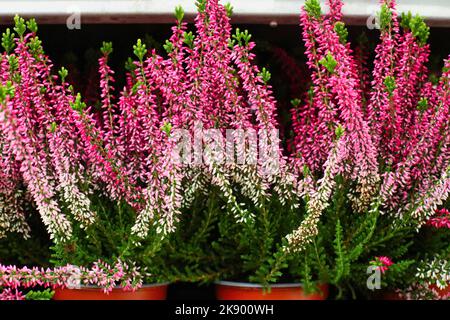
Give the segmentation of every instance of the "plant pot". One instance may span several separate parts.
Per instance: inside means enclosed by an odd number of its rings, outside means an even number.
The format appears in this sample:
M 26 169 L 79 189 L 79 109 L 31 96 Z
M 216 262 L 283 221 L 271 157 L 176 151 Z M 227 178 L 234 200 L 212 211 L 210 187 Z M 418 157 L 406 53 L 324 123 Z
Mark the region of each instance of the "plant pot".
M 400 294 L 395 292 L 396 291 L 386 291 L 388 292 L 384 292 L 377 297 L 376 296 L 376 300 L 404 300 L 406 299 L 402 298 Z
M 83 286 L 78 289 L 60 288 L 56 288 L 53 300 L 166 300 L 168 284 L 163 284 L 145 285 L 135 291 L 125 291 L 121 288 L 113 288 L 111 292 L 107 293 L 104 293 L 102 288 L 91 286 L 93 287 Z
M 328 284 L 323 284 L 319 285 L 319 292 L 308 294 L 305 293 L 301 284 L 278 284 L 270 286 L 270 292 L 264 290 L 263 286 L 256 284 L 234 282 L 222 281 L 216 282 L 216 298 L 219 300 L 325 300 L 328 296 Z
M 200 284 L 192 282 L 175 282 L 169 286 L 168 291 L 167 299 L 170 300 L 205 300 L 215 300 L 215 288 L 214 284 Z
M 428 287 L 434 291 L 436 291 L 439 297 L 439 298 L 444 299 L 449 299 L 450 297 L 450 284 L 446 287 L 443 289 L 438 288 L 437 285 L 433 284 Z

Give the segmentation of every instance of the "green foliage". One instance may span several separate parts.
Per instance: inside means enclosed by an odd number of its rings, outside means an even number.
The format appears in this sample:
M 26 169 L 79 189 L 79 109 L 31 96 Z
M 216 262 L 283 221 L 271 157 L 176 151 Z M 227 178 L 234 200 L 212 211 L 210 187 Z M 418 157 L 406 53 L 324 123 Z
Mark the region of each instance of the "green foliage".
M 418 262 L 414 259 L 409 259 L 407 260 L 403 260 L 397 261 L 385 272 L 381 278 L 381 284 L 382 288 L 390 288 L 395 289 L 403 287 L 405 283 L 412 283 L 414 280 L 414 274 L 410 271 L 415 269 L 414 267 Z
M 86 228 L 74 222 L 72 238 L 68 242 L 53 244 L 51 262 L 58 266 L 69 264 L 81 266 L 89 266 L 99 259 L 105 262 L 112 264 L 119 260 L 129 264 L 134 263 L 148 274 L 145 278 L 146 283 L 162 282 L 167 281 L 167 277 L 164 258 L 164 251 L 165 241 L 155 230 L 151 230 L 145 239 L 137 239 L 130 231 L 135 222 L 136 210 L 124 202 L 113 202 L 100 193 L 94 193 L 91 197 L 91 208 L 96 214 L 96 222 Z
M 321 8 L 319 0 L 308 0 L 306 1 L 305 2 L 305 9 L 309 16 L 315 18 L 320 18 L 321 14 Z
M 5 32 L 2 35 L 2 45 L 8 55 L 12 50 L 13 50 L 15 46 L 14 39 L 15 36 L 13 32 L 12 34 L 9 28 L 7 28 Z
M 136 82 L 133 86 L 131 90 L 133 94 L 136 94 L 139 89 L 143 84 L 144 86 L 144 82 L 140 81 L 136 81 Z
M 164 43 L 163 47 L 166 51 L 169 54 L 173 52 L 174 48 L 173 43 L 168 40 L 166 40 L 165 45 Z
M 327 69 L 329 73 L 334 73 L 336 67 L 338 63 L 330 52 L 328 52 L 327 55 L 320 60 L 319 63 Z
M 183 38 L 184 38 L 183 42 L 189 47 L 192 49 L 193 49 L 194 45 L 194 41 L 195 37 L 192 32 L 184 32 Z
M 137 67 L 135 63 L 134 64 L 134 60 L 130 57 L 128 57 L 127 61 L 125 63 L 125 69 L 129 72 L 133 74 Z
M 110 55 L 112 52 L 113 51 L 112 42 L 105 42 L 105 40 L 102 44 L 102 47 L 100 49 L 103 55 L 106 56 Z
M 142 64 L 143 59 L 147 52 L 146 45 L 142 43 L 142 39 L 138 39 L 136 45 L 133 45 L 133 52 L 135 55 L 139 60 Z
M 206 8 L 207 0 L 197 0 L 196 3 L 195 2 L 198 12 L 202 13 L 204 12 Z
M 306 177 L 310 175 L 311 173 L 311 171 L 307 165 L 305 165 L 307 164 L 303 165 L 303 170 L 302 170 L 304 177 Z
M 266 85 L 270 80 L 271 78 L 271 74 L 264 66 L 261 71 L 258 75 L 262 80 Z
M 392 76 L 386 76 L 384 80 L 384 84 L 386 88 L 386 90 L 391 97 L 393 93 L 396 88 L 396 81 L 394 77 Z
M 353 246 L 352 250 L 348 254 L 350 262 L 356 261 L 363 253 L 367 245 L 372 238 L 376 229 L 377 225 L 378 217 L 379 213 L 377 209 L 374 211 L 370 212 L 367 216 L 362 219 L 358 219 L 358 227 L 354 233 L 354 236 L 352 242 Z
M 181 216 L 181 220 L 177 227 L 178 232 L 174 233 L 165 247 L 167 254 L 164 258 L 165 268 L 168 272 L 170 281 L 198 282 L 203 283 L 214 281 L 222 277 L 227 273 L 228 266 L 220 266 L 218 254 L 222 249 L 215 247 L 213 242 L 217 233 L 218 223 L 218 218 L 222 213 L 217 200 L 217 190 L 213 189 L 209 196 L 197 192 L 194 196 L 194 200 L 191 206 L 185 210 Z
M 29 47 L 32 54 L 35 58 L 38 58 L 40 54 L 42 54 L 43 53 L 42 42 L 38 37 L 33 37 L 33 39 L 32 37 L 27 45 L 29 46 Z
M 14 94 L 14 88 L 11 82 L 9 80 L 6 85 L 1 85 L 0 83 L 0 102 L 3 102 L 6 98 L 8 96 L 12 97 Z
M 422 46 L 426 44 L 429 37 L 430 32 L 430 28 L 426 24 L 423 18 L 419 15 L 413 16 L 410 12 L 402 14 L 401 25 L 405 29 L 411 31 L 413 35 L 418 41 L 418 43 Z
M 285 274 L 296 275 L 304 284 L 320 282 L 328 283 L 335 287 L 336 296 L 331 298 L 357 298 L 364 297 L 369 298 L 379 294 L 378 290 L 372 291 L 367 288 L 367 269 L 376 256 L 389 256 L 394 263 L 382 276 L 381 283 L 383 290 L 392 290 L 409 286 L 414 279 L 418 258 L 427 255 L 434 255 L 448 247 L 448 234 L 427 232 L 428 228 L 417 234 L 415 226 L 394 224 L 394 219 L 387 216 L 380 220 L 380 199 L 375 198 L 369 208 L 363 213 L 354 212 L 348 194 L 355 187 L 342 176 L 336 176 L 336 184 L 329 208 L 325 212 L 320 222 L 318 235 L 310 245 L 299 255 L 294 255 L 288 258 L 290 267 L 295 266 L 298 272 L 289 268 Z
M 340 124 L 336 127 L 335 131 L 336 139 L 336 141 L 340 139 L 344 134 L 345 132 L 345 128 Z
M 348 35 L 348 31 L 344 23 L 339 21 L 335 23 L 334 27 L 334 31 L 338 34 L 340 41 L 342 44 L 346 44 L 347 43 Z
M 8 233 L 5 238 L 0 238 L 0 264 L 7 265 L 14 265 L 21 266 L 25 265 L 30 266 L 35 266 L 46 267 L 50 266 L 49 260 L 51 253 L 49 249 L 51 242 L 47 233 L 45 226 L 41 220 L 39 214 L 31 203 L 25 201 L 23 205 L 23 209 L 27 214 L 26 220 L 32 231 L 29 238 L 24 238 L 23 235 L 15 233 Z M 18 192 L 18 195 L 24 193 L 24 189 L 21 188 Z
M 304 255 L 304 262 L 301 271 L 301 281 L 304 289 L 306 293 L 310 293 L 310 292 L 314 291 L 314 285 L 313 276 L 308 255 Z
M 52 122 L 50 125 L 50 132 L 52 133 L 56 132 L 57 128 L 57 124 L 56 122 Z
M 25 298 L 27 300 L 51 300 L 53 297 L 54 293 L 55 292 L 50 289 L 44 289 L 46 290 L 38 291 L 34 291 L 32 290 L 26 293 Z
M 410 25 L 413 18 L 413 16 L 411 12 L 409 11 L 406 13 L 402 13 L 401 16 L 401 20 L 400 24 L 402 28 L 407 29 L 411 29 Z
M 381 7 L 381 10 L 379 14 L 378 15 L 380 23 L 380 29 L 383 31 L 388 31 L 391 26 L 393 15 L 393 14 L 389 7 L 385 4 L 384 3 Z
M 334 243 L 334 247 L 336 256 L 336 270 L 334 279 L 334 283 L 338 283 L 343 278 L 349 275 L 350 271 L 350 260 L 349 262 L 347 251 L 343 242 L 343 230 L 341 224 L 339 220 L 337 220 L 336 227 L 336 231 Z
M 172 124 L 169 122 L 165 122 L 161 128 L 162 131 L 166 133 L 167 136 L 170 136 L 172 128 Z
M 58 72 L 58 73 L 60 77 L 62 82 L 65 82 L 65 80 L 68 75 L 68 71 L 65 67 L 61 67 L 61 68 Z
M 239 28 L 236 28 L 235 34 L 231 37 L 241 46 L 247 46 L 249 43 L 251 39 L 251 34 L 249 34 L 248 30 L 241 32 Z
M 30 20 L 26 22 L 26 25 L 28 28 L 32 33 L 36 33 L 38 29 L 37 23 L 36 22 L 34 18 L 31 18 Z
M 313 86 L 309 86 L 311 87 L 309 88 L 307 93 L 308 95 L 309 100 L 312 101 L 314 97 L 314 88 Z
M 81 112 L 86 108 L 86 104 L 82 101 L 82 98 L 80 93 L 78 93 L 76 97 L 75 102 L 71 102 L 70 105 L 72 108 L 73 109 L 79 112 Z
M 185 14 L 183 9 L 182 6 L 178 5 L 180 6 L 176 6 L 175 10 L 175 14 L 174 14 L 177 20 L 179 25 L 181 24 Z
M 231 3 L 226 3 L 224 6 L 228 17 L 231 17 L 233 13 L 233 5 L 232 7 Z
M 429 107 L 428 100 L 427 98 L 421 98 L 418 103 L 417 110 L 421 111 L 422 112 L 426 111 Z
M 241 281 L 262 284 L 265 288 L 270 290 L 270 284 L 288 281 L 293 282 L 301 280 L 300 270 L 304 270 L 304 264 L 292 256 L 287 254 L 284 249 L 287 244 L 285 236 L 292 231 L 293 226 L 297 225 L 304 213 L 304 208 L 296 209 L 280 203 L 276 196 L 267 199 L 261 198 L 262 203 L 261 207 L 251 205 L 252 201 L 238 192 L 236 201 L 249 208 L 255 215 L 255 220 L 246 222 L 237 223 L 235 217 L 220 190 L 213 189 L 207 197 L 208 207 L 219 208 L 214 211 L 217 229 L 212 229 L 211 235 L 212 239 L 207 242 L 207 250 L 210 261 L 209 266 L 214 267 L 212 274 L 223 280 Z M 315 277 L 316 271 L 311 270 L 311 278 Z M 188 244 L 193 241 L 184 241 Z M 208 270 L 210 275 L 212 270 Z M 207 208 L 206 212 L 211 211 Z M 190 265 L 193 263 L 184 263 Z
M 298 107 L 301 103 L 301 100 L 297 98 L 296 98 L 294 99 L 293 99 L 290 101 L 292 106 L 294 107 Z
M 14 31 L 22 38 L 26 30 L 26 26 L 25 21 L 24 19 L 17 15 L 15 15 L 14 20 L 15 24 Z

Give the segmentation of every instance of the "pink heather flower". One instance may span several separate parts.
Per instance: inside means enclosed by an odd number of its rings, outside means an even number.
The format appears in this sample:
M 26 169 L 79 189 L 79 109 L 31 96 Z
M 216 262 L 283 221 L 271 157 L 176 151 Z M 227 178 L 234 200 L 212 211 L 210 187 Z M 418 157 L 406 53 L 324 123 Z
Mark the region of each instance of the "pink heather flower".
M 310 68 L 313 85 L 311 93 L 305 106 L 299 105 L 299 109 L 294 111 L 293 126 L 297 138 L 294 140 L 295 146 L 295 153 L 301 160 L 301 165 L 305 164 L 314 172 L 321 169 L 332 147 L 334 131 L 330 124 L 338 123 L 335 108 L 335 104 L 331 95 L 329 81 L 329 75 L 319 63 L 324 53 L 319 51 L 318 45 L 316 39 L 322 36 L 322 27 L 321 29 L 322 17 L 318 18 L 312 17 L 303 11 L 300 17 L 300 22 L 303 28 L 303 40 L 305 44 L 307 59 L 308 57 L 307 66 Z
M 16 48 L 9 55 L 3 54 L 0 63 L 0 78 L 2 87 L 10 81 L 15 92 L 1 102 L 0 117 L 2 150 L 8 153 L 2 162 L 6 175 L 3 180 L 11 182 L 3 187 L 12 190 L 23 181 L 52 237 L 59 242 L 71 237 L 72 222 L 85 226 L 95 222 L 95 213 L 91 211 L 89 195 L 95 190 L 115 201 L 124 200 L 136 210 L 137 218 L 131 232 L 144 238 L 153 226 L 159 232 L 167 233 L 174 230 L 184 199 L 182 195 L 183 188 L 191 188 L 191 182 L 184 186 L 189 170 L 200 170 L 195 179 L 199 181 L 192 186 L 206 188 L 208 183 L 215 183 L 222 189 L 237 212 L 245 212 L 237 203 L 232 184 L 239 180 L 244 193 L 257 203 L 273 181 L 264 176 L 264 172 L 274 166 L 273 162 L 262 160 L 250 174 L 241 167 L 211 164 L 200 169 L 176 164 L 170 157 L 177 141 L 165 128 L 182 129 L 195 134 L 197 121 L 203 128 L 240 129 L 272 130 L 278 127 L 275 101 L 269 84 L 265 83 L 254 63 L 253 42 L 237 43 L 232 47 L 231 23 L 225 8 L 216 0 L 209 0 L 195 19 L 195 35 L 189 43 L 186 23 L 180 21 L 173 28 L 167 57 L 159 56 L 154 50 L 150 52 L 140 44 L 144 55 L 134 62 L 135 69 L 127 75 L 126 86 L 114 97 L 114 72 L 108 65 L 108 51 L 99 60 L 99 73 L 101 110 L 97 112 L 76 95 L 65 80 L 52 75 L 52 63 L 41 50 L 33 51 L 30 45 L 36 35 L 28 34 L 17 40 Z M 7 231 L 25 229 L 17 226 L 24 220 L 18 204 L 11 201 L 9 211 L 18 213 L 0 218 L 0 235 Z M 285 178 L 289 176 L 278 137 L 268 136 Z M 287 198 L 288 185 L 297 183 L 290 175 L 289 184 L 285 181 L 273 188 Z M 74 217 L 70 222 L 61 209 L 60 199 L 66 203 L 70 215 Z M 17 59 L 17 69 L 10 64 L 10 59 Z M 9 199 L 14 195 L 12 191 L 4 194 Z
M 29 237 L 30 229 L 26 221 L 26 215 L 23 204 L 25 198 L 24 191 L 20 187 L 22 179 L 20 171 L 20 163 L 13 158 L 10 146 L 0 134 L 0 141 L 2 141 L 2 152 L 0 155 L 0 166 L 2 169 L 0 173 L 0 238 L 5 237 L 7 232 L 16 232 L 22 234 L 25 238 Z
M 330 198 L 335 187 L 336 183 L 335 177 L 339 174 L 343 174 L 343 162 L 348 156 L 348 150 L 344 139 L 340 138 L 335 144 L 333 149 L 325 164 L 324 176 L 318 181 L 318 188 L 310 188 L 310 191 L 308 195 L 309 200 L 307 204 L 307 215 L 299 227 L 286 237 L 289 246 L 284 249 L 288 251 L 298 252 L 303 250 L 307 244 L 311 243 L 313 239 L 319 233 L 318 225 L 323 212 L 327 209 L 330 204 Z
M 372 265 L 378 266 L 380 271 L 383 273 L 385 273 L 389 268 L 391 266 L 394 264 L 390 258 L 385 256 L 378 256 L 380 257 L 375 257 L 376 260 L 371 262 Z
M 428 220 L 427 223 L 428 226 L 431 226 L 435 228 L 443 228 L 450 229 L 450 213 L 447 209 L 443 208 L 444 209 L 436 210 L 436 215 Z
M 4 103 L 0 105 L 0 125 L 2 130 L 13 149 L 14 154 L 16 158 L 21 161 L 21 170 L 24 180 L 27 184 L 41 215 L 43 222 L 47 227 L 51 237 L 60 240 L 70 237 L 71 231 L 71 226 L 69 222 L 61 211 L 54 198 L 55 194 L 52 180 L 48 175 L 47 167 L 48 163 L 43 153 L 43 151 L 33 147 L 39 143 L 38 139 L 35 135 L 30 136 L 31 131 L 28 127 L 23 118 L 19 117 L 17 112 L 14 108 L 14 102 L 8 99 Z
M 32 269 L 26 267 L 18 268 L 15 266 L 8 266 L 0 265 L 0 287 L 5 289 L 0 295 L 0 299 L 17 298 L 23 297 L 18 289 L 21 288 L 25 289 L 40 286 L 54 288 L 64 288 L 74 286 L 73 279 L 75 276 L 80 281 L 79 285 L 95 285 L 103 288 L 104 293 L 109 293 L 113 288 L 120 287 L 125 290 L 138 290 L 142 285 L 144 273 L 132 264 L 127 264 L 121 261 L 117 261 L 113 266 L 111 266 L 99 260 L 93 264 L 91 268 L 81 267 L 75 267 L 70 265 L 46 269 L 33 267 Z
M 349 150 L 348 157 L 343 163 L 343 176 L 354 184 L 348 196 L 355 211 L 365 212 L 378 191 L 381 202 L 382 211 L 400 217 L 411 214 L 419 224 L 433 213 L 437 206 L 441 205 L 449 193 L 448 170 L 450 163 L 450 92 L 449 87 L 450 59 L 444 61 L 444 71 L 437 86 L 429 81 L 426 65 L 429 58 L 429 46 L 404 24 L 401 31 L 394 0 L 380 1 L 389 12 L 387 23 L 381 30 L 380 43 L 377 47 L 371 85 L 367 86 L 367 80 L 362 74 L 367 57 L 359 52 L 353 53 L 349 43 L 343 43 L 337 32 L 336 23 L 341 23 L 342 13 L 342 1 L 328 1 L 329 13 L 321 16 L 302 10 L 301 21 L 306 51 L 313 84 L 304 101 L 293 108 L 292 115 L 294 137 L 292 155 L 299 166 L 307 166 L 317 178 L 323 175 L 323 164 L 331 151 L 336 126 L 341 125 L 345 130 L 343 137 Z M 331 67 L 326 65 L 327 60 L 332 62 Z
M 294 120 L 294 127 L 298 140 L 296 152 L 312 171 L 320 169 L 330 150 L 337 126 L 341 124 L 345 131 L 343 138 L 346 142 L 350 151 L 349 155 L 352 165 L 345 168 L 345 175 L 357 182 L 356 192 L 357 196 L 352 196 L 353 207 L 358 211 L 364 211 L 370 202 L 379 180 L 377 155 L 377 151 L 370 133 L 369 125 L 364 116 L 364 111 L 362 107 L 362 92 L 358 75 L 357 66 L 349 46 L 342 43 L 340 38 L 335 29 L 335 22 L 341 18 L 340 9 L 342 5 L 342 1 L 330 1 L 329 5 L 333 9 L 328 17 L 314 17 L 304 9 L 300 19 L 303 27 L 303 36 L 307 50 L 308 64 L 312 71 L 313 83 L 313 92 L 308 105 L 301 109 L 305 114 L 297 114 Z M 328 69 L 323 62 L 330 59 L 336 63 L 333 70 Z
M 4 290 L 0 292 L 0 300 L 25 300 L 25 297 L 22 292 L 17 289 L 5 288 L 7 289 L 2 289 Z

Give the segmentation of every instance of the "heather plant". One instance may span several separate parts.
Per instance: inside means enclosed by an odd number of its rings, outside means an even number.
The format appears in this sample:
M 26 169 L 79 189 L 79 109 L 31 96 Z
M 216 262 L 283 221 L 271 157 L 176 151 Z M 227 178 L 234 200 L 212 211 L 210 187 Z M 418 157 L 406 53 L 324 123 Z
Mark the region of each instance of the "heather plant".
M 303 255 L 289 250 L 286 235 L 291 233 L 305 216 L 305 203 L 312 180 L 308 174 L 302 179 L 303 171 L 292 163 L 292 159 L 285 156 L 278 140 L 274 139 L 271 159 L 267 162 L 259 160 L 240 163 L 230 162 L 220 163 L 214 160 L 192 168 L 197 170 L 191 178 L 193 190 L 187 189 L 187 194 L 194 194 L 194 211 L 181 215 L 181 222 L 193 231 L 176 233 L 178 244 L 174 249 L 180 253 L 172 255 L 178 262 L 173 265 L 185 265 L 184 274 L 202 280 L 214 279 L 247 281 L 268 286 L 272 283 L 305 280 L 313 288 L 317 278 L 307 278 L 309 267 Z M 260 70 L 253 62 L 254 56 L 251 52 L 255 45 L 247 31 L 238 30 L 231 36 L 231 28 L 225 7 L 218 5 L 216 1 L 198 2 L 200 13 L 196 19 L 197 32 L 192 55 L 186 64 L 189 72 L 189 63 L 200 54 L 196 51 L 201 49 L 201 54 L 208 57 L 209 65 L 197 65 L 196 72 L 201 75 L 193 79 L 195 87 L 205 88 L 198 92 L 189 91 L 188 102 L 200 100 L 195 118 L 200 120 L 203 127 L 240 129 L 253 128 L 259 133 L 278 127 L 275 111 L 275 103 L 269 83 L 271 74 L 264 68 Z M 237 154 L 251 155 L 252 141 L 238 148 Z M 273 160 L 277 161 L 277 169 L 270 175 L 263 174 Z M 165 47 L 172 53 L 176 47 L 174 42 L 168 42 Z M 212 36 L 220 33 L 225 36 L 220 41 Z M 199 244 L 199 236 L 210 240 Z M 204 213 L 204 218 L 198 219 L 197 212 Z M 195 210 L 200 202 L 204 209 Z M 210 28 L 204 35 L 205 23 Z M 185 128 L 189 128 L 189 122 L 183 121 Z M 179 60 L 171 59 L 170 66 Z M 188 47 L 192 41 L 184 41 Z M 258 149 L 264 153 L 270 149 Z M 223 108 L 215 109 L 216 103 Z M 179 69 L 183 76 L 184 67 Z M 180 49 L 176 52 L 182 52 L 187 49 Z M 196 132 L 195 122 L 192 131 Z M 183 276 L 183 269 L 178 274 Z
M 134 57 L 127 61 L 126 85 L 118 91 L 110 62 L 114 53 L 112 43 L 103 43 L 99 60 L 100 102 L 94 109 L 68 84 L 68 69 L 62 68 L 54 76 L 51 62 L 42 49 L 34 20 L 15 19 L 15 28 L 3 33 L 2 44 L 5 50 L 0 60 L 0 135 L 2 175 L 0 189 L 0 236 L 13 232 L 27 237 L 30 233 L 25 203 L 37 210 L 54 244 L 52 249 L 55 268 L 46 270 L 0 266 L 4 297 L 24 298 L 19 286 L 66 286 L 75 265 L 83 285 L 101 285 L 107 291 L 117 285 L 133 290 L 145 282 L 235 280 L 262 284 L 268 288 L 272 283 L 301 282 L 307 291 L 316 289 L 318 283 L 329 283 L 337 288 L 337 297 L 367 295 L 367 267 L 380 271 L 382 288 L 403 288 L 417 282 L 418 261 L 443 256 L 448 248 L 448 213 L 444 210 L 449 192 L 449 90 L 450 60 L 444 61 L 444 69 L 437 83 L 428 76 L 428 28 L 420 17 L 407 14 L 397 17 L 394 0 L 383 0 L 380 13 L 381 33 L 371 76 L 367 77 L 367 56 L 352 50 L 342 18 L 341 0 L 328 0 L 329 14 L 323 15 L 318 0 L 307 0 L 300 16 L 312 86 L 303 96 L 294 100 L 292 154 L 286 155 L 278 136 L 277 108 L 270 84 L 271 72 L 255 65 L 254 43 L 249 32 L 230 28 L 231 7 L 214 0 L 200 0 L 193 30 L 183 21 L 184 11 L 178 6 L 171 37 L 164 44 L 165 55 L 138 40 L 133 47 Z
M 200 274 L 195 278 L 188 272 L 190 267 L 185 258 L 196 254 L 209 243 L 214 219 L 207 221 L 207 210 L 193 208 L 205 194 L 211 199 L 220 216 L 228 215 L 239 228 L 253 228 L 256 217 L 255 207 L 266 215 L 265 200 L 269 192 L 279 196 L 276 202 L 293 209 L 297 198 L 296 182 L 282 153 L 276 133 L 275 103 L 268 85 L 270 74 L 266 69 L 259 70 L 252 62 L 254 55 L 250 52 L 254 45 L 248 32 L 237 30 L 232 36 L 229 21 L 232 7 L 219 5 L 217 1 L 199 1 L 195 34 L 187 29 L 182 8 L 176 8 L 176 24 L 171 38 L 163 45 L 167 55 L 162 56 L 151 50 L 139 39 L 133 47 L 134 58 L 127 63 L 126 87 L 116 94 L 114 71 L 108 66 L 114 48 L 110 42 L 103 43 L 99 65 L 101 106 L 99 111 L 86 104 L 67 82 L 68 70 L 62 67 L 56 76 L 52 74 L 51 62 L 45 54 L 36 33 L 37 27 L 34 20 L 26 21 L 16 16 L 15 34 L 7 30 L 3 37 L 1 104 L 2 143 L 7 165 L 12 166 L 18 184 L 23 184 L 30 201 L 34 205 L 54 242 L 52 262 L 59 266 L 74 265 L 86 268 L 99 259 L 111 263 L 118 261 L 145 267 L 145 281 L 155 282 L 167 279 L 209 279 L 198 270 L 198 259 L 192 268 Z M 214 156 L 217 150 L 198 150 L 195 145 L 192 159 L 182 162 L 189 155 L 178 148 L 180 140 L 194 136 L 194 144 L 200 140 L 200 147 L 209 146 L 217 136 L 209 135 L 210 128 L 221 134 L 234 130 L 231 137 L 236 146 L 232 155 L 244 160 L 244 164 L 222 161 Z M 2 225 L 7 232 L 20 230 L 26 236 L 28 228 L 14 208 L 10 208 Z M 252 141 L 239 143 L 243 130 L 258 134 L 262 156 L 254 158 Z M 190 238 L 185 221 L 198 221 L 204 228 L 205 234 L 196 231 Z M 173 266 L 169 258 L 190 250 L 180 263 Z M 9 187 L 7 192 L 15 192 L 19 188 Z M 248 208 L 242 201 L 248 201 Z
M 281 246 L 282 236 L 290 226 L 279 227 L 282 211 L 298 219 L 302 216 L 294 209 L 298 206 L 299 194 L 295 173 L 289 172 L 289 163 L 282 150 L 277 135 L 271 134 L 278 127 L 275 102 L 269 85 L 270 73 L 265 69 L 260 69 L 254 64 L 253 43 L 248 32 L 237 29 L 232 33 L 230 22 L 231 6 L 221 6 L 217 1 L 198 1 L 197 5 L 199 12 L 195 20 L 196 33 L 186 30 L 186 24 L 181 21 L 183 14 L 180 8 L 175 12 L 179 24 L 173 28 L 173 36 L 164 46 L 170 58 L 160 63 L 170 75 L 157 81 L 170 80 L 167 85 L 158 85 L 163 95 L 167 95 L 169 117 L 165 122 L 165 128 L 176 135 L 180 130 L 194 138 L 193 153 L 183 165 L 186 183 L 180 224 L 174 236 L 175 246 L 170 247 L 174 280 L 207 281 L 241 276 L 249 273 L 253 277 L 258 268 L 258 261 L 266 263 Z M 219 139 L 231 138 L 231 162 L 225 149 L 207 149 L 215 139 Z M 207 146 L 204 154 L 197 155 L 196 137 L 200 137 L 200 146 Z M 246 270 L 242 269 L 242 263 L 235 263 L 242 253 L 247 255 Z M 267 283 L 265 272 L 260 270 L 261 275 L 254 281 Z M 262 249 L 264 255 L 255 260 L 258 248 Z M 220 137 L 209 134 L 211 129 L 216 129 Z M 261 232 L 270 237 L 265 245 Z M 239 247 L 235 246 L 234 240 L 246 242 Z M 129 79 L 138 79 L 137 74 Z
M 448 286 L 450 279 L 450 266 L 448 260 L 448 249 L 446 254 L 442 254 L 420 261 L 417 265 L 416 274 L 414 275 L 414 279 L 409 287 L 400 290 L 399 294 L 402 298 L 410 300 L 448 300 L 449 298 Z
M 341 13 L 342 1 L 328 0 L 329 14 L 323 15 L 318 1 L 310 0 L 305 3 L 301 17 L 306 53 L 313 83 L 306 101 L 297 101 L 293 110 L 295 156 L 297 165 L 304 168 L 311 180 L 311 191 L 306 203 L 307 215 L 297 230 L 288 236 L 289 251 L 303 252 L 306 257 L 312 251 L 313 266 L 310 275 L 322 275 L 339 289 L 338 295 L 367 293 L 365 269 L 376 256 L 388 256 L 392 262 L 382 270 L 382 288 L 393 288 L 407 285 L 412 279 L 416 262 L 426 254 L 435 255 L 448 245 L 448 234 L 443 229 L 424 238 L 423 233 L 428 233 L 426 224 L 445 225 L 445 217 L 436 213 L 436 209 L 442 208 L 447 200 L 449 191 L 449 141 L 448 60 L 444 60 L 444 68 L 437 84 L 428 77 L 427 63 L 429 52 L 427 41 L 429 29 L 420 17 L 409 14 L 397 15 L 394 0 L 382 1 L 379 17 L 381 27 L 371 79 L 361 78 L 361 70 L 367 68 L 363 59 L 355 55 L 350 46 Z M 313 254 L 318 248 L 325 251 L 323 256 Z
M 0 287 L 4 288 L 0 294 L 0 300 L 49 299 L 53 294 L 51 289 L 62 288 L 80 288 L 81 285 L 88 285 L 100 287 L 104 293 L 108 293 L 114 288 L 119 286 L 125 290 L 135 290 L 141 287 L 147 275 L 139 267 L 119 261 L 112 265 L 100 260 L 92 264 L 89 268 L 70 265 L 52 268 L 33 267 L 33 268 L 0 265 Z M 39 291 L 30 290 L 30 288 L 45 288 Z
M 173 180 L 162 159 L 156 157 L 166 146 L 166 134 L 148 122 L 149 130 L 142 132 L 148 140 L 139 177 L 124 167 L 123 149 L 125 133 L 116 127 L 119 115 L 114 113 L 116 105 L 112 98 L 111 84 L 114 80 L 107 64 L 108 56 L 112 52 L 111 44 L 105 43 L 102 48 L 103 55 L 99 60 L 100 68 L 102 107 L 101 118 L 93 112 L 67 82 L 68 70 L 62 67 L 58 72 L 58 76 L 52 74 L 52 63 L 45 54 L 37 34 L 37 25 L 33 19 L 27 21 L 16 16 L 14 32 L 7 29 L 1 41 L 5 51 L 2 55 L 0 96 L 1 116 L 2 179 L 1 236 L 13 232 L 28 237 L 30 232 L 26 217 L 34 210 L 25 210 L 29 205 L 38 212 L 54 244 L 52 262 L 58 265 L 72 264 L 85 267 L 100 259 L 113 263 L 119 259 L 128 263 L 149 266 L 149 273 L 145 272 L 147 282 L 163 281 L 162 271 L 155 274 L 160 260 L 153 258 L 173 226 L 172 212 L 176 211 L 173 198 Z M 144 210 L 153 216 L 142 220 Z M 144 113 L 142 119 L 150 114 Z

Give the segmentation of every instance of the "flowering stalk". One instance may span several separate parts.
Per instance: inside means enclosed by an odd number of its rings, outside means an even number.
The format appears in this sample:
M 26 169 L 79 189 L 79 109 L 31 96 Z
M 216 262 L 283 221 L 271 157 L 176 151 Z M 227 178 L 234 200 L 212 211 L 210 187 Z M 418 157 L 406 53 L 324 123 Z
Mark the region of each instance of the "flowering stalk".
M 380 273 L 385 273 L 385 272 L 390 269 L 388 268 L 394 264 L 390 258 L 385 256 L 381 256 L 379 257 L 375 257 L 375 261 L 371 261 L 371 265 L 378 267 L 378 269 L 382 272 Z
M 288 244 L 285 250 L 295 252 L 302 251 L 307 245 L 311 243 L 319 231 L 318 226 L 320 218 L 323 212 L 330 204 L 330 198 L 336 185 L 335 179 L 337 175 L 342 174 L 343 163 L 348 155 L 349 150 L 347 149 L 346 140 L 342 136 L 343 132 L 341 131 L 338 135 L 339 140 L 335 142 L 335 146 L 326 162 L 324 175 L 318 182 L 318 188 L 308 195 L 309 199 L 307 202 L 307 215 L 298 228 L 292 233 L 287 236 Z
M 119 260 L 112 266 L 100 260 L 93 263 L 92 268 L 80 267 L 69 265 L 52 268 L 42 268 L 34 267 L 32 268 L 0 265 L 0 286 L 5 290 L 0 297 L 7 299 L 23 297 L 18 290 L 32 288 L 37 286 L 41 286 L 45 288 L 70 288 L 77 287 L 81 285 L 90 286 L 98 286 L 102 288 L 103 292 L 107 294 L 118 286 L 125 291 L 134 291 L 139 289 L 142 285 L 143 277 L 146 273 L 141 271 L 138 267 L 124 263 Z

